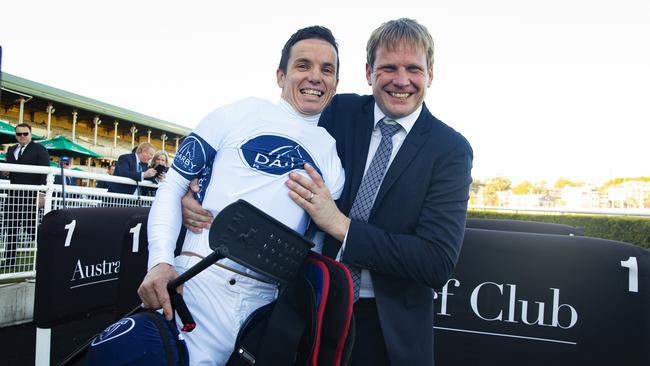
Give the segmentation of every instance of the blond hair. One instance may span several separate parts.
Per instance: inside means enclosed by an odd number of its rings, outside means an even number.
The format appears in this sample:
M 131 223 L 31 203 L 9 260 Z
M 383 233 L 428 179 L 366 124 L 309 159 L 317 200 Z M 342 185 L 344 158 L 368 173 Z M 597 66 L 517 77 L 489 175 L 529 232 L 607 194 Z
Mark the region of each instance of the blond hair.
M 433 65 L 434 43 L 432 37 L 426 27 L 420 24 L 413 19 L 405 18 L 401 18 L 396 20 L 391 20 L 382 24 L 381 26 L 373 31 L 367 43 L 366 52 L 367 50 L 367 62 L 370 67 L 374 67 L 374 63 L 377 49 L 382 45 L 389 50 L 393 50 L 400 44 L 404 42 L 408 44 L 424 51 L 426 55 L 427 68 L 431 69 Z
M 166 160 L 165 168 L 166 167 L 168 167 L 170 162 L 170 158 L 167 152 L 162 150 L 158 150 L 154 155 L 151 161 L 151 167 L 154 168 L 158 165 L 157 162 L 156 162 L 159 157 L 164 156 Z
M 136 153 L 140 153 L 143 151 L 148 150 L 150 149 L 155 151 L 155 147 L 150 143 L 148 142 L 144 142 L 139 144 L 136 150 Z

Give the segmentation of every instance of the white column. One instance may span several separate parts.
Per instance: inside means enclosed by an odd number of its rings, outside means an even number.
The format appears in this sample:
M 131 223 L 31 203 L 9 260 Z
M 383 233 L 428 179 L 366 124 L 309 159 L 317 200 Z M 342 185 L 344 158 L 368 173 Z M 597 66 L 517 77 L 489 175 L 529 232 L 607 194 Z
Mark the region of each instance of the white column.
M 167 139 L 168 141 L 168 136 L 164 133 L 161 136 L 162 146 L 162 150 L 165 151 L 165 143 Z
M 50 138 L 51 128 L 51 118 L 52 112 L 53 114 L 55 110 L 52 104 L 53 103 L 48 103 L 48 105 L 46 109 L 48 115 L 47 116 L 47 134 L 46 138 L 48 139 Z
M 151 143 L 151 135 L 152 131 L 149 129 L 147 132 L 147 142 L 150 143 Z
M 73 117 L 72 126 L 72 141 L 75 142 L 76 140 L 76 126 L 78 113 L 76 109 L 74 109 L 72 113 Z
M 131 133 L 131 148 L 133 149 L 135 146 L 135 133 L 138 132 L 137 128 L 134 126 L 133 125 L 130 129 Z
M 99 118 L 98 116 L 95 116 L 93 120 L 94 126 L 94 146 L 98 145 L 97 144 L 98 127 L 101 123 L 102 122 Z
M 118 127 L 119 123 L 118 121 L 114 121 L 114 148 L 117 148 L 117 141 Z
M 26 100 L 24 100 L 26 99 L 22 97 L 18 100 L 20 101 L 19 116 L 19 124 L 22 123 L 23 123 L 24 105 Z

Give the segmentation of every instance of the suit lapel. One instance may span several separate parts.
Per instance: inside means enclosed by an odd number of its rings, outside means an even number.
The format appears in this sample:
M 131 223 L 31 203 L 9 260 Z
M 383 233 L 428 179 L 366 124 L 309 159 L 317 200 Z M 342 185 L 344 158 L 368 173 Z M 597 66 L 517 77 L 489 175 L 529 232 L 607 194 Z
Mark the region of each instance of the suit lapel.
M 7 162 L 14 162 L 16 161 L 15 157 L 15 153 L 16 149 L 19 145 L 20 144 L 16 144 L 8 149 L 5 158 Z
M 350 199 L 347 208 L 347 212 L 351 208 L 362 180 L 364 173 L 369 147 L 374 125 L 374 99 L 371 99 L 363 108 L 361 115 L 362 121 L 352 121 L 352 123 L 358 123 L 360 127 L 359 129 L 352 129 L 358 137 L 358 144 L 354 150 L 353 165 L 353 170 L 350 175 L 351 180 L 350 185 Z
M 429 117 L 431 115 L 424 104 L 420 115 L 407 136 L 390 166 L 382 182 L 377 196 L 373 205 L 373 211 L 378 205 L 389 190 L 409 164 L 416 157 L 418 152 L 424 144 L 432 127 L 432 122 Z

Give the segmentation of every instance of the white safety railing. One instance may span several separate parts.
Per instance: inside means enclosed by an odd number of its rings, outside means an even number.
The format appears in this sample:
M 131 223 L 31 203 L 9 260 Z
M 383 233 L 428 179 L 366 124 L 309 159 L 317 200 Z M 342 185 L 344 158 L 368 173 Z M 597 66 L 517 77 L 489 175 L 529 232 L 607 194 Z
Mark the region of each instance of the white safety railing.
M 577 214 L 592 215 L 615 216 L 627 216 L 650 217 L 650 209 L 626 208 L 586 208 L 582 209 L 578 208 L 554 207 L 553 208 L 539 207 L 513 207 L 487 206 L 469 205 L 469 210 L 484 211 L 511 212 L 518 213 L 529 213 L 552 214 Z
M 18 278 L 35 277 L 37 247 L 38 227 L 44 215 L 51 211 L 63 208 L 64 202 L 66 208 L 87 207 L 150 207 L 154 197 L 112 193 L 105 189 L 54 184 L 54 177 L 61 174 L 61 168 L 0 163 L 0 222 L 0 280 Z M 128 184 L 133 185 L 136 192 L 136 186 L 156 189 L 157 185 L 147 181 L 137 183 L 129 178 L 65 169 L 64 175 L 87 182 L 92 180 Z M 47 174 L 47 185 L 26 185 L 10 184 L 7 174 L 13 173 Z

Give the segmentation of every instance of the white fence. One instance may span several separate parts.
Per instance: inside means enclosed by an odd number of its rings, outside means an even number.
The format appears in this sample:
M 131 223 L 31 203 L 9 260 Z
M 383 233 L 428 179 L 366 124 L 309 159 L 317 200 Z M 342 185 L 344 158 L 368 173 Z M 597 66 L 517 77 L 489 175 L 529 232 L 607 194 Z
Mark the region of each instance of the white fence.
M 608 208 L 604 209 L 592 208 L 581 209 L 559 208 L 527 207 L 512 207 L 490 206 L 476 206 L 470 205 L 468 209 L 482 211 L 512 212 L 519 213 L 530 213 L 553 214 L 585 214 L 592 215 L 615 216 L 627 216 L 650 217 L 650 209 L 624 208 Z
M 78 207 L 149 207 L 153 201 L 153 197 L 111 193 L 104 189 L 76 186 L 64 186 L 54 184 L 54 177 L 61 174 L 60 168 L 0 163 L 0 174 L 15 172 L 24 173 L 47 174 L 47 185 L 20 185 L 10 184 L 9 180 L 0 175 L 0 280 L 16 278 L 35 277 L 38 227 L 45 213 L 62 208 L 64 203 L 67 208 Z M 650 210 L 611 209 L 603 210 L 573 210 L 523 207 L 517 208 L 474 206 L 469 209 L 541 213 L 572 213 L 606 215 L 620 215 L 650 217 Z M 136 182 L 128 178 L 66 169 L 64 174 L 86 183 L 92 181 L 102 181 L 129 184 L 136 188 Z M 142 187 L 156 188 L 156 184 L 147 181 L 138 183 Z
M 38 227 L 44 215 L 50 211 L 63 208 L 64 202 L 66 208 L 87 207 L 150 207 L 154 197 L 111 193 L 104 189 L 76 186 L 65 186 L 54 184 L 54 177 L 61 174 L 60 168 L 0 163 L 0 208 L 0 280 L 30 277 L 35 277 Z M 103 174 L 98 174 L 66 169 L 63 174 L 87 182 L 93 180 L 129 184 L 133 185 L 135 192 L 137 183 L 131 179 Z M 10 172 L 47 174 L 47 185 L 24 185 L 10 184 L 5 175 Z M 138 183 L 140 187 L 156 188 L 156 184 L 147 181 Z

